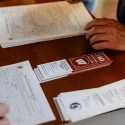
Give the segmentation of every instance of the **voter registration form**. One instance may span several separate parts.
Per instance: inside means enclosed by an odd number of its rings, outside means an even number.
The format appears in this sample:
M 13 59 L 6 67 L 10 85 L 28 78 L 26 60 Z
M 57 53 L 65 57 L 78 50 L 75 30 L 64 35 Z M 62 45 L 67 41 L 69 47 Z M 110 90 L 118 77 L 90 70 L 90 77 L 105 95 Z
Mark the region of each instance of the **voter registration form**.
M 67 92 L 59 94 L 55 100 L 55 102 L 59 111 L 62 116 L 61 117 L 63 121 L 69 121 L 73 122 L 88 118 L 94 116 L 111 111 L 122 108 L 125 108 L 125 79 L 118 81 L 111 84 L 106 85 L 101 87 L 89 89 L 75 91 L 71 92 Z
M 91 16 L 84 6 L 82 2 L 74 3 L 76 4 L 71 4 L 65 1 L 60 1 L 62 2 L 54 2 L 38 4 L 21 6 L 10 7 L 0 8 L 0 30 L 2 30 L 2 32 L 0 32 L 0 38 L 1 38 L 0 42 L 3 48 L 4 47 L 8 47 L 20 45 L 37 42 L 62 38 L 70 37 L 72 36 L 83 35 L 85 32 L 83 27 L 89 22 L 93 19 L 92 18 Z
M 11 125 L 34 125 L 47 122 L 50 121 L 55 120 L 54 114 L 53 113 L 44 94 L 35 74 L 32 69 L 30 64 L 27 60 L 23 62 L 6 66 L 0 67 L 0 102 L 3 102 L 8 104 L 10 108 L 10 112 L 6 116 L 10 119 Z

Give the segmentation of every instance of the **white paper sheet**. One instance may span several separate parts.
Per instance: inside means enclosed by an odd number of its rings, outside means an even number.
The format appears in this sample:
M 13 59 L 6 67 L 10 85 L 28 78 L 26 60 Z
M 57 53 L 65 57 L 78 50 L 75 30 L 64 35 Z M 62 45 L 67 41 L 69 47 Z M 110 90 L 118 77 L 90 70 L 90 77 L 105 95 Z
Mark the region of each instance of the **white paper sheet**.
M 63 60 L 56 61 L 48 63 L 43 64 L 36 66 L 38 67 L 37 72 L 38 76 L 40 76 L 41 81 L 46 81 L 59 78 L 62 77 L 63 77 L 72 73 L 72 71 L 73 71 L 71 67 L 66 60 L 67 59 L 63 59 Z
M 0 30 L 3 32 L 0 32 L 0 39 L 1 37 L 0 43 L 1 43 L 3 47 L 15 46 L 20 45 L 37 42 L 43 41 L 56 39 L 60 38 L 64 38 L 72 36 L 84 34 L 85 32 L 83 27 L 89 22 L 93 19 L 92 18 L 84 6 L 81 2 L 75 4 L 71 4 L 65 1 L 60 1 L 62 2 L 56 2 L 40 4 L 23 6 L 11 7 L 0 8 Z
M 96 115 L 100 114 L 117 109 L 125 107 L 125 80 L 120 80 L 122 81 L 115 82 L 111 84 L 102 87 L 91 89 L 78 91 L 74 92 L 62 93 L 56 98 L 61 101 L 61 102 L 64 107 L 63 107 L 66 111 L 71 121 L 73 122 L 88 118 Z
M 2 67 L 0 67 L 0 102 L 3 102 L 7 103 L 10 107 L 10 111 L 7 116 L 10 120 L 12 125 L 34 125 L 47 122 L 55 119 L 54 115 L 41 88 L 38 81 L 36 76 L 31 67 L 30 63 L 28 61 L 24 61 L 26 62 L 23 62 L 15 64 Z

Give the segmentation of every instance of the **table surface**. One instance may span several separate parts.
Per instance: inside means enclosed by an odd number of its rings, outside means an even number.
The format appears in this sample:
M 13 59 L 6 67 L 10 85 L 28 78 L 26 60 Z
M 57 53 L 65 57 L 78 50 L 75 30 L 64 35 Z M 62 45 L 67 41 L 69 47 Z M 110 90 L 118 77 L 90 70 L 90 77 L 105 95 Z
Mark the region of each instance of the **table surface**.
M 75 37 L 63 39 L 44 42 L 40 42 L 38 43 L 21 46 L 9 48 L 0 48 L 0 66 L 11 64 L 27 60 L 29 60 L 33 68 L 34 68 L 39 64 L 62 59 L 79 56 L 83 55 L 83 54 L 95 52 L 95 51 L 91 49 L 88 39 L 87 41 L 84 36 L 77 36 L 79 37 Z M 105 52 L 108 56 L 112 58 L 113 62 L 113 64 L 109 66 L 98 69 L 93 70 L 77 74 L 51 81 L 41 84 L 42 89 L 43 89 L 51 107 L 56 117 L 56 120 L 48 123 L 43 124 L 46 125 L 59 125 L 62 123 L 57 110 L 53 101 L 53 97 L 56 97 L 59 93 L 64 92 L 75 90 L 86 89 L 90 88 L 97 87 L 125 78 L 125 52 L 122 52 L 105 50 Z M 0 2 L 0 6 L 16 5 L 25 4 L 30 4 L 34 3 L 32 0 L 28 2 L 28 0 L 27 1 L 23 0 L 9 0 L 4 2 Z M 44 2 L 48 2 L 50 0 L 44 0 Z M 37 1 L 36 3 L 40 2 L 40 0 L 35 0 Z

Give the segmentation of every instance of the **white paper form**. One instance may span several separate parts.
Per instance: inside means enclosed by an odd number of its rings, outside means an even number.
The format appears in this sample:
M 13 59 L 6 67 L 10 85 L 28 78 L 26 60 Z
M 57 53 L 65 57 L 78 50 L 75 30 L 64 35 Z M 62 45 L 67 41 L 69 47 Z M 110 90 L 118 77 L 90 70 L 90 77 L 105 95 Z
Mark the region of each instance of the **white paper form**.
M 62 93 L 58 96 L 55 98 L 54 99 L 55 104 L 60 115 L 62 121 L 71 121 L 71 119 L 68 113 L 65 108 L 65 106 L 64 106 L 62 101 L 61 100 L 61 95 L 65 94 L 63 95 L 67 96 L 66 95 L 70 96 L 68 95 L 72 94 L 72 98 L 74 96 L 79 98 L 79 93 L 81 96 L 81 92 L 84 90 L 78 90 L 80 91 L 75 91 Z M 89 89 L 85 90 L 83 91 L 89 92 Z M 94 89 L 90 89 L 90 91 L 92 90 Z
M 85 95 L 80 93 L 83 92 L 87 93 L 86 94 L 86 95 L 92 91 L 94 91 L 94 89 L 88 89 L 86 90 L 82 90 L 70 92 L 61 93 L 58 97 L 56 97 L 54 101 L 55 101 L 55 103 L 57 106 L 57 108 L 59 112 L 62 119 L 62 121 L 72 121 L 73 122 L 68 111 L 67 110 L 65 106 L 65 103 L 61 100 L 63 100 L 63 97 L 65 101 L 65 96 L 69 96 L 67 97 L 70 98 L 70 102 L 72 99 L 72 103 L 70 103 L 74 105 L 74 107 L 78 105 L 79 107 L 79 101 L 80 103 L 81 96 L 84 97 L 81 95 Z M 80 118 L 80 120 L 82 116 L 82 118 L 83 120 L 83 116 L 82 115 Z M 67 107 L 70 108 L 70 106 Z M 69 104 L 68 102 L 67 104 Z M 74 115 L 73 113 L 72 115 Z M 78 115 L 77 117 L 79 117 Z
M 0 24 L 1 22 L 0 30 L 4 31 L 0 34 L 2 46 L 7 46 L 5 47 L 14 46 L 25 44 L 43 41 L 69 37 L 77 35 L 83 35 L 85 32 L 83 27 L 89 22 L 93 19 L 84 6 L 82 2 L 77 3 L 75 4 L 71 4 L 65 1 L 60 1 L 62 2 L 56 2 L 39 4 L 35 5 L 28 5 L 24 6 L 12 7 L 0 8 Z
M 23 62 L 7 66 L 5 66 L 0 68 L 0 102 L 4 102 L 8 104 L 10 107 L 10 111 L 7 116 L 10 120 L 12 125 L 34 125 L 47 122 L 53 120 L 55 120 L 54 114 L 53 114 L 51 109 L 42 90 L 36 77 L 33 71 L 29 62 L 28 61 L 24 61 L 26 62 Z
M 72 69 L 71 67 L 66 60 L 67 59 L 63 59 L 63 60 L 56 61 L 48 63 L 42 64 L 37 66 L 39 71 L 39 74 L 38 72 L 37 70 L 37 75 L 38 73 L 40 77 L 41 81 L 45 81 L 54 79 L 65 76 L 71 74 L 73 70 Z
M 100 114 L 117 109 L 125 107 L 125 80 L 123 80 L 116 82 L 112 83 L 112 84 L 97 88 L 91 90 L 91 89 L 83 91 L 82 91 L 77 94 L 73 92 L 69 93 L 63 93 L 58 96 L 57 99 L 59 99 L 62 103 L 66 111 L 69 116 L 69 117 L 72 122 L 84 119 Z

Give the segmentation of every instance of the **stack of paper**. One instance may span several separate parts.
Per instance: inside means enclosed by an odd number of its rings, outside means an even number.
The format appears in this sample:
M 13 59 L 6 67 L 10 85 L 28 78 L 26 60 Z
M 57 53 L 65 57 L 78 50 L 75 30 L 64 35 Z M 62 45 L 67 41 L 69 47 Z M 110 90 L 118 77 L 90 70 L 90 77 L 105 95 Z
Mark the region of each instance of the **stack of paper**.
M 40 82 L 44 82 L 52 80 L 63 77 L 74 74 L 75 73 L 83 72 L 86 71 L 102 67 L 110 65 L 112 62 L 112 61 L 105 53 L 101 52 L 95 52 L 97 53 L 86 54 L 82 56 L 78 57 L 77 57 L 66 59 L 61 60 L 52 62 L 39 65 L 38 65 L 36 69 L 34 69 L 35 72 L 40 81 Z
M 24 61 L 26 62 L 23 62 L 11 65 L 0 67 L 0 102 L 6 103 L 8 104 L 10 108 L 10 112 L 7 115 L 11 123 L 11 125 L 34 125 L 47 122 L 50 121 L 55 120 L 54 114 L 53 113 L 43 92 L 40 86 L 37 78 L 29 62 L 28 61 Z
M 61 117 L 63 121 L 69 121 L 73 122 L 88 118 L 93 116 L 97 115 L 114 110 L 121 108 L 125 108 L 125 78 L 124 80 L 118 81 L 108 85 L 97 88 L 89 89 L 85 90 L 81 90 L 72 92 L 68 92 L 59 94 L 59 96 L 54 99 L 59 112 Z
M 83 35 L 85 32 L 83 27 L 89 22 L 93 19 L 84 6 L 82 2 L 71 4 L 65 1 L 64 1 L 59 2 L 45 3 L 33 5 L 10 7 L 0 8 L 0 32 L 0 42 L 2 47 L 9 47 L 27 44 L 36 42 L 52 40 L 57 39 L 70 37 L 72 36 Z
M 67 76 L 67 75 L 71 74 L 73 70 L 72 69 L 66 60 L 67 59 L 63 59 L 63 60 L 56 61 L 48 63 L 42 64 L 37 66 L 36 70 L 35 68 L 34 70 L 38 77 L 41 82 L 44 82 L 56 79 Z

